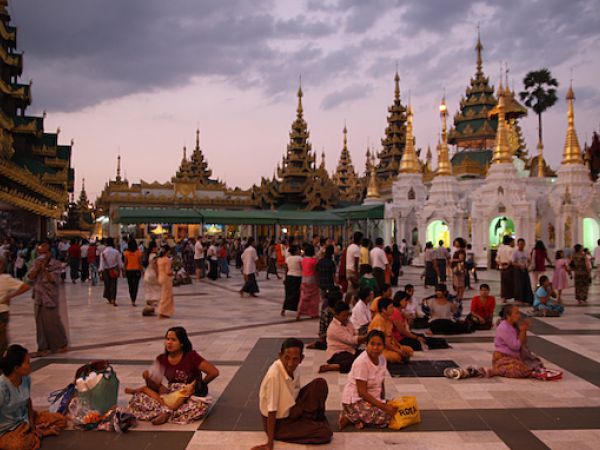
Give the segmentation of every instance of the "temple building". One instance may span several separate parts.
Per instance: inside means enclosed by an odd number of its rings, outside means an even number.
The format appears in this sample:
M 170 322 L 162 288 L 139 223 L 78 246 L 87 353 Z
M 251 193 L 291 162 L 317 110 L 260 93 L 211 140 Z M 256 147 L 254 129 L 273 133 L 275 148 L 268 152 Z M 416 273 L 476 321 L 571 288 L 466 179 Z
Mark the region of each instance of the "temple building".
M 31 84 L 22 84 L 18 82 L 22 74 L 23 64 L 23 54 L 16 51 L 17 28 L 10 25 L 11 18 L 7 10 L 7 0 L 0 0 L 0 89 L 2 100 L 0 104 L 0 230 L 7 235 L 42 238 L 55 231 L 57 221 L 63 220 L 69 200 L 69 193 L 73 191 L 74 171 L 71 167 L 71 157 L 72 145 L 59 145 L 58 140 L 59 130 L 55 133 L 47 133 L 44 128 L 45 113 L 42 117 L 29 116 L 25 113 L 31 102 Z
M 80 194 L 76 202 L 72 193 L 71 198 L 68 206 L 67 217 L 66 221 L 59 223 L 58 228 L 56 232 L 56 236 L 61 237 L 69 237 L 90 239 L 94 235 L 101 235 L 100 224 L 96 222 L 96 211 L 89 201 L 85 187 L 85 179 L 82 179 L 82 184 Z
M 121 176 L 121 157 L 117 157 L 117 168 L 115 178 L 107 183 L 96 201 L 96 207 L 102 210 L 103 216 L 99 218 L 103 224 L 102 235 L 120 236 L 122 231 L 118 222 L 119 208 L 123 207 L 136 208 L 196 208 L 238 210 L 255 207 L 255 203 L 249 190 L 243 190 L 239 188 L 231 189 L 218 179 L 211 178 L 212 174 L 200 146 L 200 131 L 196 129 L 196 144 L 189 159 L 185 146 L 179 168 L 169 182 L 162 183 L 141 181 L 137 183 L 131 183 Z M 164 231 L 177 238 L 196 236 L 203 232 L 198 224 L 190 224 L 182 223 L 169 229 L 170 225 L 155 223 L 150 230 L 149 224 L 140 224 L 128 231 L 134 235 L 145 236 L 155 231 L 160 226 L 160 234 Z

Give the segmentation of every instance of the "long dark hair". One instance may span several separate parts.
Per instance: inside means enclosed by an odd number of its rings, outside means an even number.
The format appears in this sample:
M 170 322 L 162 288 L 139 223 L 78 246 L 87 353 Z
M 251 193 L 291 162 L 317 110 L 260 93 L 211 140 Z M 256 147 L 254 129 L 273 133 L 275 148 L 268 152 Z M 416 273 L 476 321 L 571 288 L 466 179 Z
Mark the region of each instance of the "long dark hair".
M 193 347 L 186 330 L 180 326 L 175 326 L 177 327 L 172 327 L 168 329 L 165 335 L 165 339 L 169 332 L 173 332 L 182 346 L 182 350 L 183 354 L 185 354 L 193 350 Z M 166 351 L 165 349 L 165 353 L 169 353 Z
M 14 372 L 15 368 L 23 364 L 28 353 L 28 350 L 22 346 L 17 344 L 12 344 L 14 345 L 10 345 L 0 360 L 0 369 L 5 376 L 9 376 Z
M 545 245 L 544 245 L 543 241 L 539 240 L 538 240 L 535 245 L 535 250 L 545 251 L 546 249 Z

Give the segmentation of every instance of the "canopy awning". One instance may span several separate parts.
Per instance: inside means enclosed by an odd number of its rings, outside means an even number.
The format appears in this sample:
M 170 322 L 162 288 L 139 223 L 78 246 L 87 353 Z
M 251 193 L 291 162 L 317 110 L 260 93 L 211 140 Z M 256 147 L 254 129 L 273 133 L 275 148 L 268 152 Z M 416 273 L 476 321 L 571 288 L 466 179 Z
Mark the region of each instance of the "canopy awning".
M 372 219 L 376 220 L 379 219 L 384 219 L 385 209 L 385 204 L 377 204 L 375 205 L 356 205 L 340 208 L 328 210 L 329 213 L 337 215 L 345 219 L 351 220 Z

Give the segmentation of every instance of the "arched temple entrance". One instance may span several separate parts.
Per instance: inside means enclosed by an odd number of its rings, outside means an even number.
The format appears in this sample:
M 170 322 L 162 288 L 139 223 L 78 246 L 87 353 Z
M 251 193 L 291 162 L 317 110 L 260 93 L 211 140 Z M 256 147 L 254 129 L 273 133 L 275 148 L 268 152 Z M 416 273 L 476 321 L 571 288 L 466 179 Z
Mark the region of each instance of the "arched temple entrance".
M 444 246 L 448 248 L 450 245 L 450 237 L 448 225 L 444 221 L 440 220 L 434 220 L 428 224 L 427 229 L 427 241 L 432 242 L 436 247 L 440 240 L 444 241 Z
M 583 246 L 589 249 L 592 253 L 597 244 L 597 242 L 600 237 L 600 225 L 596 219 L 587 217 L 583 219 Z
M 490 221 L 489 234 L 489 244 L 491 249 L 497 249 L 500 244 L 502 243 L 504 236 L 508 235 L 509 236 L 514 237 L 515 233 L 515 226 L 513 220 L 505 216 L 498 216 Z

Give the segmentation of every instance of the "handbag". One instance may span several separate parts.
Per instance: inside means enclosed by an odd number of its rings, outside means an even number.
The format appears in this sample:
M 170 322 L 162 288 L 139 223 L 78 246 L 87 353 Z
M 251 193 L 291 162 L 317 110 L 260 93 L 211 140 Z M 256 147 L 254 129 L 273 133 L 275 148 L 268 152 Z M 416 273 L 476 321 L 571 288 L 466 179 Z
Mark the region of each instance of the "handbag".
M 89 363 L 79 368 L 76 373 L 76 379 L 86 377 L 95 372 L 101 379 L 92 389 L 82 392 L 77 391 L 76 395 L 89 409 L 98 412 L 101 416 L 117 404 L 118 397 L 119 381 L 113 368 L 108 361 L 101 360 Z
M 390 420 L 387 427 L 394 430 L 399 430 L 421 422 L 421 416 L 415 396 L 402 396 L 394 399 L 387 404 L 398 409 L 395 415 Z

